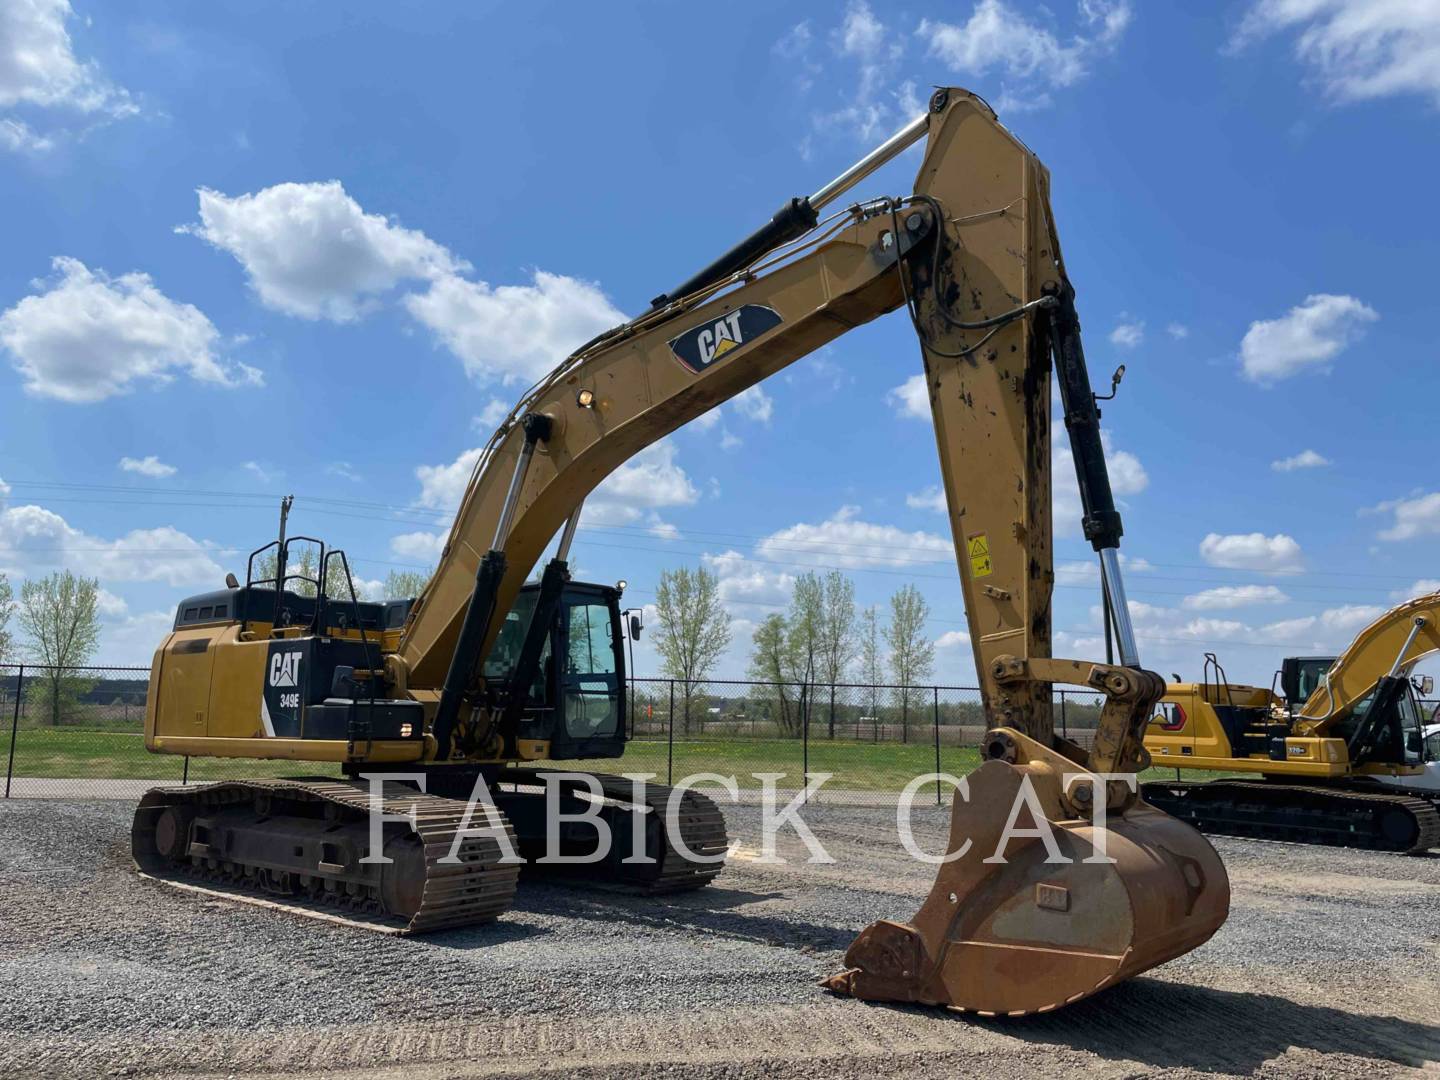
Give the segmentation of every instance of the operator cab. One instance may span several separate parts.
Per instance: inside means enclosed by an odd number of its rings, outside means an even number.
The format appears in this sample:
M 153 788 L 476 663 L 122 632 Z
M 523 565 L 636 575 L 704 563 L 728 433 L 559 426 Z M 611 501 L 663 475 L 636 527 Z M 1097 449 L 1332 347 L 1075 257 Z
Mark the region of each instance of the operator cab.
M 1334 664 L 1337 658 L 1333 656 L 1313 657 L 1287 657 L 1283 659 L 1281 671 L 1281 689 L 1292 714 L 1301 708 L 1317 688 L 1321 685 L 1326 674 Z
M 549 758 L 566 759 L 621 756 L 627 736 L 625 684 L 624 626 L 638 637 L 638 628 L 623 623 L 619 605 L 621 590 L 611 586 L 578 582 L 565 583 L 524 699 L 516 740 L 550 740 Z M 512 691 L 511 683 L 542 591 L 538 582 L 523 586 L 512 609 L 508 612 L 483 670 L 489 690 L 507 699 Z

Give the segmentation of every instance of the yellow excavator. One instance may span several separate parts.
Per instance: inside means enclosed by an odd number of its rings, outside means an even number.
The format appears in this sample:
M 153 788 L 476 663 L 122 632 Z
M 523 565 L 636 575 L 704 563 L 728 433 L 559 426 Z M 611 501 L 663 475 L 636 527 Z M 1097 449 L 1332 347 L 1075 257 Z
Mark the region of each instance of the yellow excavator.
M 1146 800 L 1209 833 L 1414 853 L 1440 846 L 1440 757 L 1430 752 L 1438 733 L 1428 730 L 1415 693 L 1433 690 L 1433 677 L 1412 675 L 1416 664 L 1440 650 L 1440 593 L 1403 602 L 1365 628 L 1339 657 L 1286 657 L 1276 675 L 1281 689 L 1231 684 L 1214 654 L 1206 654 L 1201 683 L 1170 683 L 1143 737 L 1156 766 L 1176 768 L 1176 780 L 1145 783 Z M 1203 770 L 1248 774 L 1254 777 L 1185 781 L 1180 773 Z
M 238 781 L 148 792 L 134 817 L 133 858 L 147 875 L 225 892 L 261 891 L 298 911 L 331 906 L 410 933 L 484 921 L 502 914 L 517 889 L 517 865 L 503 854 L 509 839 L 532 864 L 552 832 L 572 855 L 594 841 L 599 827 L 572 818 L 588 806 L 615 825 L 609 859 L 570 869 L 578 879 L 651 891 L 699 887 L 718 874 L 727 841 L 720 809 L 699 793 L 601 776 L 588 789 L 580 774 L 523 767 L 537 761 L 620 757 L 627 733 L 622 622 L 617 590 L 570 581 L 568 558 L 586 494 L 636 452 L 864 322 L 903 308 L 919 339 L 963 593 L 989 727 L 982 762 L 953 806 L 949 860 L 911 923 L 878 922 L 862 931 L 827 987 L 857 997 L 1010 1014 L 1051 1010 L 1196 948 L 1228 915 L 1229 879 L 1206 838 L 1138 798 L 1134 774 L 1149 764 L 1141 736 L 1164 682 L 1140 667 L 1117 558 L 1122 524 L 1113 502 L 1074 301 L 1051 215 L 1048 171 L 975 94 L 939 88 L 923 114 L 811 197 L 790 199 L 770 222 L 638 316 L 582 345 L 525 395 L 483 448 L 432 580 L 413 603 L 375 604 L 327 594 L 327 579 L 349 580 L 344 553 L 324 550 L 314 579 L 291 590 L 289 536 L 270 545 L 276 570 L 240 584 L 186 601 L 153 662 L 146 717 L 147 749 L 160 753 L 334 763 L 341 778 Z M 1120 616 L 1120 665 L 1051 658 L 1051 376 L 1058 382 L 1084 509 L 1083 530 L 1105 566 L 1110 600 Z M 1054 732 L 1051 686 L 1078 684 L 1105 697 L 1093 747 L 1087 752 Z M 925 142 L 912 195 L 839 203 L 842 193 L 919 141 Z M 524 581 L 558 533 L 537 584 Z

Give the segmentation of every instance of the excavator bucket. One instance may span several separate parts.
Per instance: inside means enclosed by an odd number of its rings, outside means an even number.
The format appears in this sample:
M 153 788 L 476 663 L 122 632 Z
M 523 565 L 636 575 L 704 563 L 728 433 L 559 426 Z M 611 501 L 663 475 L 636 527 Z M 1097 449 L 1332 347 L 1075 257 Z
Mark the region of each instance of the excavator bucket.
M 1189 951 L 1206 941 L 1225 920 L 1229 904 L 1229 881 L 1217 853 L 1199 832 L 1140 801 L 1109 815 L 1104 830 L 1075 813 L 1061 795 L 1060 772 L 1047 763 L 1014 764 L 991 759 L 968 776 L 968 799 L 958 794 L 953 806 L 948 851 L 964 853 L 943 864 L 924 904 L 909 925 L 880 920 L 864 930 L 846 952 L 847 969 L 825 981 L 826 988 L 863 999 L 941 1005 L 988 1015 L 1017 1015 L 1054 1010 Z M 1036 835 L 1047 828 L 1052 841 Z

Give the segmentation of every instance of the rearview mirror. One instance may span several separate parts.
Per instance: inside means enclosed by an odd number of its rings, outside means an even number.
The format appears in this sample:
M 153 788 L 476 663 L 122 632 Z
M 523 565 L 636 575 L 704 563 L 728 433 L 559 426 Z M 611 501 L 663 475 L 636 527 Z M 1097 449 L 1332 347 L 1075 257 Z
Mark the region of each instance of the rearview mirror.
M 632 641 L 638 641 L 641 636 L 641 632 L 643 628 L 643 615 L 641 611 L 633 610 L 627 613 L 628 632 Z
M 1420 676 L 1417 689 L 1422 697 L 1428 697 L 1434 692 L 1434 678 L 1429 674 Z

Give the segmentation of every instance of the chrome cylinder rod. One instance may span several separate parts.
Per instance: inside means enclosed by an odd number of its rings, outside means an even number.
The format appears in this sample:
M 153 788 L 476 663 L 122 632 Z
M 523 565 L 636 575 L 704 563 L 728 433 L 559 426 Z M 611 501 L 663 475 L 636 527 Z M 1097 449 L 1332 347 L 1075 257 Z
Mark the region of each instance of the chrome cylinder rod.
M 1413 620 L 1411 628 L 1403 646 L 1396 658 L 1389 673 L 1390 678 L 1398 677 L 1405 665 L 1404 661 L 1419 632 L 1426 624 L 1426 617 L 1417 615 Z
M 1136 640 L 1127 601 L 1116 548 L 1108 547 L 1100 550 L 1099 554 L 1103 571 L 1102 578 L 1110 604 L 1120 656 L 1120 664 L 1137 669 L 1140 665 Z
M 568 562 L 569 553 L 578 527 L 578 523 L 583 507 L 583 502 L 578 505 L 567 519 L 561 533 L 554 559 Z
M 527 430 L 497 524 L 495 536 L 492 546 L 494 550 L 502 550 L 510 530 L 519 496 L 535 449 L 536 441 Z
M 859 182 L 896 157 L 929 131 L 930 113 L 922 113 L 885 142 L 819 189 L 809 197 L 808 202 L 813 209 L 818 210 L 838 197 Z

